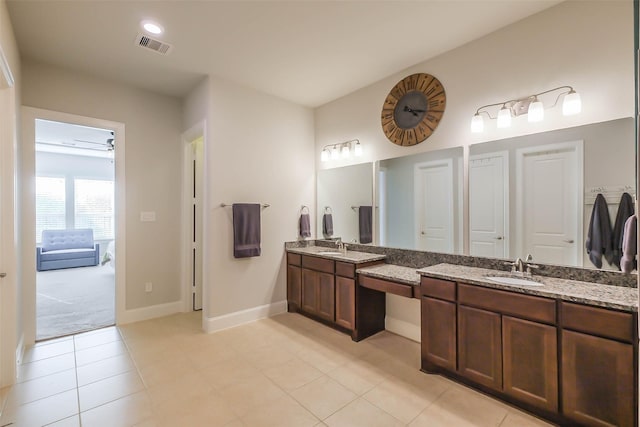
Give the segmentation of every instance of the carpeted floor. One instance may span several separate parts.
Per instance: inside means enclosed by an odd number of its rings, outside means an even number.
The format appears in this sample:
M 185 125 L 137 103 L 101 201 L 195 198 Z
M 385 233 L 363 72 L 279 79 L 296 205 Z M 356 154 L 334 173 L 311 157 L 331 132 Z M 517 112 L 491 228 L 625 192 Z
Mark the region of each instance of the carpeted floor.
M 86 267 L 37 272 L 37 324 L 36 339 L 41 340 L 94 329 L 115 324 L 115 271 L 110 265 Z

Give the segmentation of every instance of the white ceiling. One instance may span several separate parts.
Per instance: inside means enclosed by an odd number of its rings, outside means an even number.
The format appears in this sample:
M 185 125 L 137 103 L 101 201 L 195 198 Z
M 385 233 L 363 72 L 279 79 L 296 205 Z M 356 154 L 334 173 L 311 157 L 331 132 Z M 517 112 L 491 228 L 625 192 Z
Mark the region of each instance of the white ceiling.
M 77 70 L 165 94 L 183 97 L 206 75 L 214 75 L 310 107 L 317 107 L 418 63 L 473 40 L 560 2 L 556 0 L 328 1 L 174 1 L 8 0 L 7 4 L 21 54 L 26 58 Z M 159 39 L 174 46 L 172 52 L 166 57 L 133 44 L 143 19 L 153 19 L 165 27 L 165 33 Z
M 113 139 L 114 135 L 111 130 L 40 119 L 36 119 L 35 128 L 36 151 L 41 151 L 68 154 L 101 157 L 109 157 L 109 151 L 115 143 L 114 139 L 109 143 L 109 139 Z

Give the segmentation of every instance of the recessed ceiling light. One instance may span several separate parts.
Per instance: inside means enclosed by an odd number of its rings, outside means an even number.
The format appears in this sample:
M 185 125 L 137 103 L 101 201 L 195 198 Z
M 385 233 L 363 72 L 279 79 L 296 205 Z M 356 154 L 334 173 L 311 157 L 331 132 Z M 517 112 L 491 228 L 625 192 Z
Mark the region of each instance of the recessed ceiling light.
M 158 35 L 158 34 L 162 34 L 164 30 L 163 30 L 162 26 L 154 22 L 150 21 L 143 21 L 142 24 L 142 28 L 143 26 L 144 30 L 150 33 Z

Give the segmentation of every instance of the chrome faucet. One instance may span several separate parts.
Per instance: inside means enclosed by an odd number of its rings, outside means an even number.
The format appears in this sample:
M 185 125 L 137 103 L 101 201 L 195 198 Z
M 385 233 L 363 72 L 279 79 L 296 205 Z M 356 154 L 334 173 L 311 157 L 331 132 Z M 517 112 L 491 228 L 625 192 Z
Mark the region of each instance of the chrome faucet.
M 341 238 L 337 238 L 335 243 L 338 250 L 344 254 L 346 255 L 347 249 L 347 245 L 342 242 Z
M 531 270 L 538 268 L 540 266 L 529 263 L 532 261 L 532 255 L 528 254 L 524 260 L 518 257 L 512 263 L 510 262 L 506 263 L 511 266 L 511 272 L 519 275 L 526 276 L 531 276 L 532 274 Z

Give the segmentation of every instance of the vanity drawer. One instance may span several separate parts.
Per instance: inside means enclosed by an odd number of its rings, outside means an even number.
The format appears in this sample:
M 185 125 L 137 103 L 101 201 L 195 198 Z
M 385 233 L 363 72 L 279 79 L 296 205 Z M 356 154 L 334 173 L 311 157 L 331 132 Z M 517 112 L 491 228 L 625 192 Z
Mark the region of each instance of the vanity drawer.
M 413 296 L 413 287 L 409 285 L 384 280 L 362 275 L 359 275 L 359 285 L 367 288 L 387 293 L 398 295 L 405 297 L 412 298 Z
M 333 274 L 334 272 L 335 263 L 333 260 L 317 257 L 302 255 L 302 267 L 317 271 L 319 271 Z
M 301 254 L 287 253 L 287 263 L 291 265 L 300 266 L 301 264 Z
M 458 284 L 458 301 L 462 304 L 485 309 L 501 313 L 552 324 L 556 324 L 556 300 L 540 297 L 520 294 L 513 292 L 504 291 L 484 288 L 480 286 L 462 284 Z
M 634 320 L 632 314 L 613 310 L 571 303 L 561 302 L 561 311 L 562 327 L 582 332 L 632 343 L 634 335 Z
M 335 274 L 339 276 L 350 278 L 355 278 L 355 266 L 354 264 L 336 261 L 335 264 Z
M 456 298 L 456 286 L 455 282 L 427 277 L 422 276 L 421 279 L 421 289 L 422 295 L 449 301 L 455 302 Z

